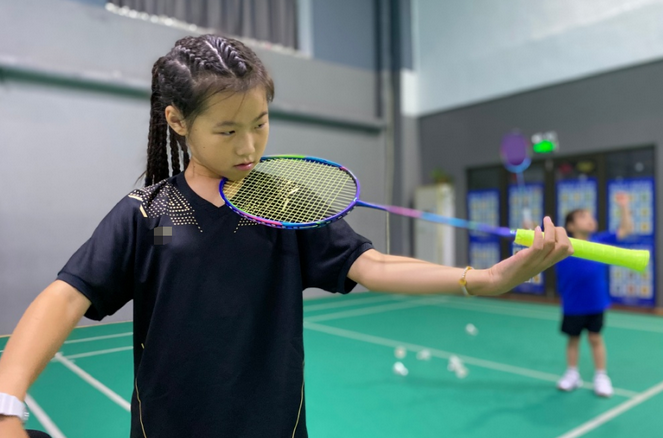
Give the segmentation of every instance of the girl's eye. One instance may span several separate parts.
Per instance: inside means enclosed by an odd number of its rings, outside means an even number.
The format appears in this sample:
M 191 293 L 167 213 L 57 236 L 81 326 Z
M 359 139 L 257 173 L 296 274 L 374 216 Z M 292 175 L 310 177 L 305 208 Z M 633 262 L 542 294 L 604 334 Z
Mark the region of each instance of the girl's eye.
M 260 129 L 264 127 L 267 124 L 265 123 L 260 123 L 262 124 L 258 124 L 256 127 L 256 129 Z
M 235 133 L 234 129 L 233 131 L 229 131 L 221 132 L 220 134 L 224 136 L 230 136 L 234 134 Z

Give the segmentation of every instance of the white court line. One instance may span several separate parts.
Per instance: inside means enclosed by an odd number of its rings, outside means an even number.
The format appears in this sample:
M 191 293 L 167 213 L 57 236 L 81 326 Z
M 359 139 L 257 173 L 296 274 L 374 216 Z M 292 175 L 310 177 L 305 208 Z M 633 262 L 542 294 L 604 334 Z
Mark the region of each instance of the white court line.
M 356 304 L 372 303 L 388 301 L 393 301 L 397 300 L 396 296 L 390 296 L 386 297 L 376 297 L 360 299 L 342 300 L 342 302 L 321 304 L 317 305 L 304 306 L 304 311 L 321 310 L 326 309 L 352 306 Z
M 437 303 L 444 302 L 445 298 L 436 298 L 432 299 L 412 300 L 405 302 L 401 302 L 385 305 L 361 308 L 334 313 L 305 318 L 305 321 L 315 322 L 314 321 L 337 319 L 348 317 L 379 313 L 396 310 L 428 305 L 432 303 Z M 132 350 L 133 346 L 121 347 L 63 356 L 68 359 L 75 359 Z M 53 361 L 57 361 L 56 357 Z
M 595 429 L 605 423 L 620 415 L 638 405 L 642 403 L 663 391 L 663 382 L 660 383 L 626 401 L 576 428 L 558 437 L 559 438 L 577 438 Z
M 447 299 L 441 298 L 432 299 L 410 300 L 406 302 L 400 302 L 393 304 L 389 304 L 378 306 L 350 310 L 328 314 L 309 317 L 305 317 L 304 320 L 310 322 L 326 321 L 327 320 L 358 316 L 385 312 L 390 311 L 422 306 L 444 302 Z
M 124 333 L 109 335 L 77 339 L 65 341 L 64 344 L 70 344 L 86 342 L 116 338 L 129 336 L 133 336 L 133 332 L 128 332 Z
M 386 312 L 393 310 L 398 310 L 444 302 L 447 298 L 431 298 L 433 299 L 410 300 L 406 302 L 399 301 L 399 302 L 380 306 L 366 307 L 359 309 L 346 310 L 342 312 L 331 313 L 324 315 L 318 315 L 309 317 L 304 319 L 311 322 L 321 321 L 325 321 L 333 319 L 337 319 Z M 134 347 L 119 347 L 117 348 L 111 348 L 104 350 L 91 351 L 86 353 L 82 353 L 63 356 L 68 359 L 78 359 L 82 357 L 90 357 L 130 350 Z M 57 357 L 52 360 L 57 362 Z M 123 335 L 129 335 L 132 333 L 126 333 Z
M 305 328 L 347 338 L 390 347 L 394 348 L 400 346 L 405 348 L 410 351 L 417 352 L 423 349 L 428 349 L 432 356 L 447 359 L 452 355 L 460 357 L 465 363 L 481 367 L 509 373 L 523 376 L 546 381 L 555 382 L 559 379 L 558 375 L 500 363 L 457 354 L 416 344 L 408 343 L 333 327 L 323 325 L 305 321 L 304 324 Z M 614 388 L 614 394 L 630 398 L 636 396 L 636 392 L 618 388 Z M 589 390 L 593 389 L 593 385 L 586 384 L 582 387 Z
M 488 304 L 477 304 L 457 302 L 450 302 L 439 305 L 441 307 L 453 307 L 462 309 L 488 313 L 499 314 L 535 319 L 557 321 L 561 321 L 561 314 L 554 315 L 538 310 L 521 310 L 504 307 L 487 305 Z M 616 328 L 657 333 L 663 333 L 663 327 L 644 327 L 632 325 L 610 319 L 608 314 L 608 319 L 607 328 Z
M 51 419 L 39 405 L 35 401 L 28 393 L 25 398 L 25 403 L 28 407 L 30 411 L 31 415 L 35 416 L 46 431 L 53 438 L 66 438 L 66 437 L 59 428 L 55 425 Z
M 133 346 L 129 346 L 127 347 L 122 347 L 116 348 L 89 352 L 77 354 L 64 356 L 67 359 L 75 359 L 95 356 L 120 352 L 124 351 L 133 350 Z
M 424 306 L 433 303 L 439 303 L 444 301 L 444 298 L 437 298 L 430 300 L 421 300 L 402 302 L 386 305 L 363 308 L 305 318 L 308 321 L 328 320 L 361 315 L 371 314 L 420 306 Z M 63 356 L 67 359 L 75 359 L 132 350 L 132 346 L 121 347 Z M 90 340 L 106 339 L 108 337 L 87 338 L 76 340 L 80 342 Z M 109 335 L 112 337 L 129 336 L 133 333 L 125 333 L 117 335 Z M 52 361 L 59 361 L 55 357 Z M 390 300 L 396 299 L 390 296 Z M 370 300 L 361 300 L 365 302 Z
M 130 411 L 130 403 L 125 400 L 117 394 L 97 380 L 89 374 L 58 352 L 55 356 L 55 359 L 76 374 L 82 379 L 101 392 L 114 402 L 127 411 Z
M 65 341 L 64 344 L 72 344 L 85 342 L 89 342 L 107 339 L 117 338 L 121 337 L 132 336 L 134 332 L 128 332 L 124 333 L 116 334 L 112 335 L 108 335 L 93 337 L 70 340 Z M 0 350 L 1 354 L 4 350 Z

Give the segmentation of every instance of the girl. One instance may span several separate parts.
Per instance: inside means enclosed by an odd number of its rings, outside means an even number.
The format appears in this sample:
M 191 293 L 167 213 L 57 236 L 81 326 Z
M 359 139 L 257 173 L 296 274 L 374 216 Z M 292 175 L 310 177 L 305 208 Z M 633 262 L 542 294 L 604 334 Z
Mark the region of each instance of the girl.
M 544 219 L 545 237 L 537 227 L 534 246 L 484 271 L 440 266 L 412 259 L 381 254 L 342 220 L 320 229 L 289 231 L 251 225 L 226 207 L 217 189 L 221 178 L 243 179 L 263 156 L 269 132 L 268 105 L 274 94 L 273 82 L 255 53 L 238 41 L 211 35 L 184 38 L 153 66 L 146 188 L 134 191 L 118 203 L 47 288 L 31 304 L 15 330 L 0 363 L 0 393 L 18 403 L 82 316 L 98 320 L 117 311 L 130 300 L 134 300 L 134 390 L 131 402 L 131 437 L 306 437 L 302 297 L 304 288 L 315 287 L 347 294 L 359 283 L 371 290 L 404 293 L 456 293 L 469 290 L 472 295 L 499 295 L 573 253 L 564 228 L 555 228 L 549 218 Z M 0 416 L 0 437 L 9 438 L 24 436 L 17 416 Z M 182 153 L 184 172 L 179 170 Z
M 586 328 L 595 366 L 594 390 L 597 395 L 609 398 L 613 392 L 612 383 L 606 372 L 607 367 L 606 350 L 601 333 L 605 310 L 610 306 L 607 265 L 581 259 L 575 258 L 566 260 L 556 266 L 558 290 L 562 298 L 563 319 L 561 331 L 569 337 L 567 347 L 567 369 L 557 385 L 560 390 L 571 391 L 583 384 L 577 367 L 578 361 L 580 335 Z M 597 231 L 597 223 L 590 211 L 583 209 L 572 210 L 565 218 L 565 227 L 569 235 L 579 239 L 608 244 L 615 244 L 632 233 L 633 225 L 628 205 L 628 195 L 620 192 L 615 198 L 621 210 L 621 223 L 616 233 L 605 232 L 593 234 Z

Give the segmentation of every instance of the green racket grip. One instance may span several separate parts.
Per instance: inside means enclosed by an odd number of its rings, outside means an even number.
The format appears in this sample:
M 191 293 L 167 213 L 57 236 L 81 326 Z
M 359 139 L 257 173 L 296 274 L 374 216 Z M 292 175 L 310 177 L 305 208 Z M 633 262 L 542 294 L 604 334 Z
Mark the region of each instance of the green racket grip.
M 569 238 L 574 249 L 573 257 L 585 259 L 612 265 L 624 267 L 641 272 L 645 270 L 649 262 L 650 256 L 650 252 L 646 250 L 640 250 L 628 249 L 571 238 Z M 517 229 L 516 232 L 515 243 L 528 247 L 533 244 L 534 236 L 534 230 Z

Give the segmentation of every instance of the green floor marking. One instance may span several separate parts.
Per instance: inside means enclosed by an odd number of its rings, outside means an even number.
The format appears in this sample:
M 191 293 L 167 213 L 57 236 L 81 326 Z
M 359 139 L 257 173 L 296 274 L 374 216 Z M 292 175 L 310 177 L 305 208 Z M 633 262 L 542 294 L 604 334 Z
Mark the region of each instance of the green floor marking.
M 29 392 L 35 400 L 64 434 L 69 438 L 110 438 L 125 437 L 129 435 L 129 413 L 108 398 L 100 392 L 59 363 L 50 363 Z M 117 365 L 125 365 L 119 361 L 113 366 L 109 363 L 104 375 L 85 369 L 104 384 L 109 377 L 117 372 Z
M 438 357 L 426 362 L 416 360 L 411 351 L 403 361 L 411 373 L 405 378 L 394 375 L 391 368 L 395 360 L 392 348 L 307 329 L 305 333 L 307 364 L 307 409 L 310 435 L 315 438 L 426 437 L 454 436 L 473 438 L 497 437 L 518 438 L 557 438 L 625 402 L 628 398 L 599 399 L 589 390 L 578 390 L 570 394 L 558 392 L 552 382 L 470 365 L 468 377 L 462 381 L 446 370 L 447 361 Z M 563 372 L 565 338 L 559 332 L 559 308 L 555 306 L 484 299 L 447 298 L 449 305 L 421 306 L 323 321 L 317 324 L 420 345 L 500 363 L 536 370 L 556 376 Z M 98 437 L 105 438 L 128 436 L 130 414 L 59 363 L 51 363 L 29 393 L 68 438 Z M 611 311 L 608 315 L 605 337 L 608 348 L 610 374 L 616 387 L 641 392 L 663 381 L 663 332 L 663 318 Z M 659 394 L 583 436 L 590 438 L 655 437 L 663 428 L 663 395 Z M 133 351 L 124 351 L 73 359 L 76 364 L 128 401 L 133 389 Z M 427 297 L 364 293 L 304 300 L 305 317 L 334 314 L 420 300 Z M 91 341 L 65 344 L 60 351 L 69 356 L 132 346 L 132 336 L 122 336 Z M 131 322 L 74 329 L 69 339 L 75 340 L 133 332 Z M 581 354 L 581 371 L 586 381 L 591 379 L 593 370 L 588 345 L 583 339 Z M 644 331 L 610 327 L 611 322 L 649 329 Z M 477 336 L 467 335 L 465 327 L 470 322 L 480 330 Z M 32 428 L 41 429 L 34 416 L 27 425 Z M 489 313 L 486 308 L 517 315 Z M 519 314 L 528 314 L 541 318 L 524 318 Z M 0 350 L 8 339 L 0 338 Z
M 446 370 L 446 360 L 435 359 L 425 362 L 416 360 L 411 352 L 403 361 L 411 373 L 405 378 L 393 374 L 391 368 L 395 360 L 392 349 L 307 330 L 306 334 L 307 354 L 307 407 L 311 436 L 320 437 L 425 437 L 458 436 L 474 438 L 485 437 L 553 437 L 619 403 L 619 399 L 599 400 L 590 391 L 581 391 L 571 394 L 559 393 L 547 382 L 479 368 L 471 368 L 469 377 L 462 380 Z

